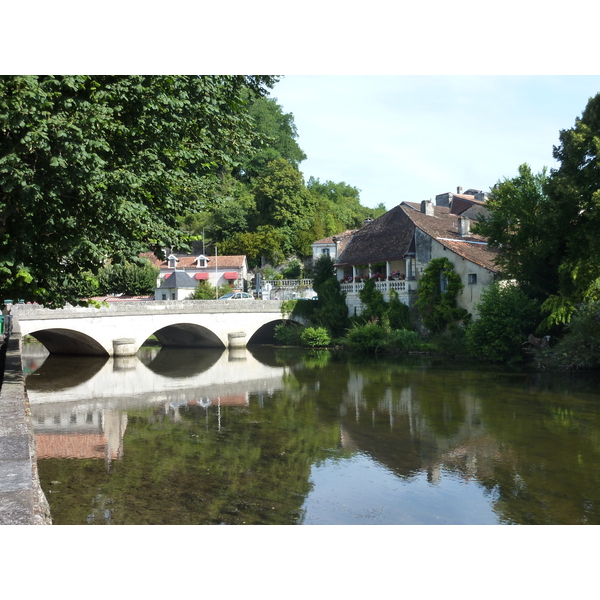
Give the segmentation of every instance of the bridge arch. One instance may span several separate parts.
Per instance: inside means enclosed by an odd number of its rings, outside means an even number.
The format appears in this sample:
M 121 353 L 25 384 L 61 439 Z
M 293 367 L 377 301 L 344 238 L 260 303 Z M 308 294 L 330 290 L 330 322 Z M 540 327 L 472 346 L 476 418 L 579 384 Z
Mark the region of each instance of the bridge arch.
M 209 348 L 225 348 L 225 346 L 218 336 L 208 328 L 198 324 L 182 322 L 167 325 L 153 332 L 153 334 L 158 340 L 163 347 L 186 347 Z
M 51 354 L 67 354 L 101 356 L 109 356 L 109 354 L 103 346 L 96 340 L 92 337 L 84 333 L 72 329 L 58 328 L 50 328 L 34 331 L 29 334 L 43 344 Z

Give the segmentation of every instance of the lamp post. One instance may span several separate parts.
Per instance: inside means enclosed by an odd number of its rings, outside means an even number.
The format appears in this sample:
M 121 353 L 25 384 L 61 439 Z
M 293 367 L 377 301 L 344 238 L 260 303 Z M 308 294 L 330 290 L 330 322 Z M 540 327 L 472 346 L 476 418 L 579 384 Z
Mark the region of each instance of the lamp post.
M 215 280 L 216 298 L 218 301 L 218 273 L 217 266 L 218 258 L 217 245 L 215 242 L 215 271 L 216 278 Z

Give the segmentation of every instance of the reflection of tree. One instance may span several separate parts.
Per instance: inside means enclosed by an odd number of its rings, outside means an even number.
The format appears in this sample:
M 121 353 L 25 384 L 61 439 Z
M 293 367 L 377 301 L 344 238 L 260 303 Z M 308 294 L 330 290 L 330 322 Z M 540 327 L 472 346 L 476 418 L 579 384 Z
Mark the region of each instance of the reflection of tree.
M 309 399 L 299 403 L 284 393 L 277 393 L 261 403 L 258 398 L 252 398 L 248 407 L 188 407 L 175 419 L 151 409 L 129 413 L 122 460 L 113 464 L 109 474 L 102 463 L 91 461 L 40 461 L 40 474 L 43 486 L 52 488 L 51 480 L 62 481 L 58 491 L 63 495 L 60 503 L 53 504 L 53 494 L 49 494 L 54 523 L 86 523 L 93 505 L 93 522 L 120 524 L 187 524 L 240 523 L 290 524 L 301 520 L 301 507 L 310 488 L 309 478 L 311 465 L 325 454 L 325 448 L 337 446 L 339 439 L 339 426 L 319 424 L 314 404 Z M 77 501 L 63 502 L 64 494 L 72 490 L 82 495 Z
M 514 459 L 497 464 L 492 476 L 480 480 L 496 496 L 495 509 L 503 522 L 525 524 L 600 524 L 600 474 L 597 467 L 600 461 L 600 417 L 597 410 L 597 395 L 578 394 L 572 391 L 568 394 L 561 393 L 563 383 L 559 378 L 547 377 L 542 380 L 529 378 L 524 382 L 529 392 L 523 394 L 523 388 L 514 386 L 511 394 L 506 386 L 491 386 L 495 392 L 505 397 L 505 402 L 495 402 L 491 399 L 482 397 L 483 417 L 488 424 L 488 429 L 500 441 L 504 452 L 509 448 Z

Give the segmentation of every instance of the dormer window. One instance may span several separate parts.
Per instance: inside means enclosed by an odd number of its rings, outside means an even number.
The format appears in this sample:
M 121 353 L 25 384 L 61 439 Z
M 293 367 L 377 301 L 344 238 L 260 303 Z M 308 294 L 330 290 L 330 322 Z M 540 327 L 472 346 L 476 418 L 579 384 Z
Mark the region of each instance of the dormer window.
M 178 260 L 172 253 L 171 255 L 169 255 L 167 259 L 168 261 L 168 268 L 176 268 Z
M 197 267 L 199 268 L 203 268 L 207 267 L 208 259 L 205 255 L 201 255 L 196 258 Z

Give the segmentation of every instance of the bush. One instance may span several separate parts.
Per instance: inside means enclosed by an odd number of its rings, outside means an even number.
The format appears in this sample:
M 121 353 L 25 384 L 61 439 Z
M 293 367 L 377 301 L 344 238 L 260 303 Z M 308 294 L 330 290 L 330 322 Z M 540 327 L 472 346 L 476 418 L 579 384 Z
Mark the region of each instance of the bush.
M 214 300 L 228 293 L 232 292 L 232 288 L 228 285 L 224 284 L 219 286 L 218 293 L 214 286 L 208 281 L 200 281 L 192 294 L 186 299 L 193 300 Z
M 361 315 L 368 319 L 374 318 L 377 319 L 381 319 L 386 310 L 386 304 L 382 294 L 379 290 L 376 289 L 374 278 L 367 279 L 359 293 L 359 298 L 365 307 L 361 314 Z
M 433 333 L 441 333 L 449 324 L 468 321 L 471 315 L 465 309 L 457 307 L 456 298 L 464 287 L 459 276 L 455 271 L 451 262 L 446 258 L 432 259 L 424 271 L 419 283 L 417 294 L 416 306 L 425 327 Z M 442 281 L 446 288 L 442 291 Z
M 418 333 L 404 329 L 390 330 L 386 335 L 385 344 L 386 350 L 395 353 L 405 354 L 418 351 L 422 349 L 422 341 Z
M 479 318 L 467 328 L 466 335 L 468 349 L 471 354 L 493 362 L 502 362 L 511 363 L 523 361 L 524 356 L 523 345 L 529 334 L 535 331 L 540 319 L 540 307 L 538 302 L 530 298 L 516 285 L 501 285 L 496 281 L 488 287 L 482 294 L 481 300 L 477 305 Z
M 389 324 L 392 329 L 411 329 L 410 308 L 399 300 L 398 294 L 393 288 L 390 292 L 390 298 L 387 309 L 386 315 L 389 321 Z
M 353 327 L 348 333 L 345 339 L 345 343 L 350 349 L 370 353 L 376 353 L 385 347 L 387 332 L 377 323 L 373 321 L 366 324 Z
M 301 333 L 303 332 L 304 328 L 298 325 L 289 323 L 283 323 L 276 326 L 274 330 L 274 338 L 277 343 L 290 346 L 297 346 L 301 345 Z
M 596 301 L 592 303 L 578 306 L 563 338 L 548 354 L 544 361 L 547 365 L 567 369 L 591 369 L 600 367 L 600 302 Z
M 328 331 L 322 327 L 315 328 L 311 327 L 307 327 L 301 332 L 300 339 L 303 346 L 316 347 L 328 346 L 331 342 L 331 340 Z

